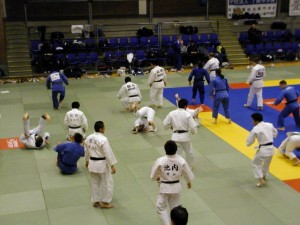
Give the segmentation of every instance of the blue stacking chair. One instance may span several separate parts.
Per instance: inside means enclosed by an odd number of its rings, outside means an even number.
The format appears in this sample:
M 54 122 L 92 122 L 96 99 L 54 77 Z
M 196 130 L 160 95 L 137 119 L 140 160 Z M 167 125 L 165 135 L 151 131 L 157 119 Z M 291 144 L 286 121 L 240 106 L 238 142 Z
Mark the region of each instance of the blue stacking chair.
M 99 61 L 99 57 L 98 53 L 94 52 L 90 52 L 89 54 L 88 63 L 91 64 L 97 64 Z
M 196 45 L 200 44 L 200 39 L 198 34 L 193 34 L 191 35 L 191 39 Z
M 94 50 L 96 47 L 96 43 L 94 39 L 92 38 L 88 38 L 86 39 L 85 40 L 85 45 L 87 50 Z
M 210 34 L 210 40 L 209 38 L 210 44 L 211 44 L 216 46 L 220 44 L 220 42 L 217 34 L 213 33 Z
M 293 52 L 296 53 L 300 52 L 299 51 L 299 43 L 297 42 L 293 42 L 291 47 Z
M 256 54 L 256 52 L 254 44 L 247 44 L 246 47 L 246 54 L 248 55 L 252 55 Z
M 264 47 L 262 43 L 257 44 L 255 45 L 256 53 L 259 54 L 264 54 L 265 52 L 265 51 Z
M 146 48 L 149 46 L 149 41 L 148 37 L 140 37 L 140 46 Z
M 264 52 L 267 54 L 273 55 L 275 53 L 273 47 L 272 43 L 266 43 L 264 47 Z
M 113 58 L 115 59 L 116 63 L 116 67 L 119 68 L 121 66 L 125 66 L 127 61 L 126 56 L 125 58 L 125 53 L 122 51 L 117 51 L 114 53 L 114 57 Z
M 152 47 L 158 47 L 159 46 L 158 37 L 156 36 L 152 36 L 151 38 L 150 36 L 149 42 L 149 46 Z
M 295 34 L 294 35 L 296 40 L 300 40 L 300 29 L 296 29 L 295 32 Z
M 129 46 L 132 47 L 139 47 L 139 45 L 140 47 L 139 42 L 137 37 L 130 37 L 129 42 Z
M 267 31 L 264 33 L 263 40 L 266 42 L 273 42 L 275 38 L 274 37 L 274 32 L 270 30 L 271 31 Z
M 282 43 L 282 48 L 285 53 L 289 52 L 293 52 L 292 45 L 290 42 L 286 42 Z
M 70 65 L 77 65 L 78 63 L 76 55 L 73 53 L 68 54 L 66 55 L 67 63 Z
M 31 40 L 31 44 L 30 42 L 31 46 L 31 52 L 32 54 L 39 53 L 40 49 L 39 51 L 39 44 L 42 43 L 38 40 Z
M 208 46 L 207 49 L 208 53 L 214 53 L 215 52 L 215 48 L 212 46 Z
M 162 36 L 161 45 L 164 47 L 169 47 L 171 44 L 171 40 L 170 36 L 166 35 L 164 35 Z
M 113 37 L 109 39 L 109 46 L 112 48 L 118 48 L 119 47 L 118 38 L 114 37 Z
M 183 44 L 187 46 L 190 42 L 190 36 L 185 34 L 182 34 L 181 37 L 182 41 L 183 39 Z
M 87 53 L 83 52 L 79 52 L 81 53 L 78 53 L 78 62 L 80 65 L 84 65 L 88 64 L 88 60 Z
M 208 39 L 208 34 L 204 33 L 202 34 L 200 34 L 200 44 L 210 44 L 209 37 Z
M 246 32 L 240 32 L 239 39 L 239 41 L 241 44 L 245 44 L 249 42 L 248 35 L 248 33 Z
M 275 31 L 274 34 L 274 40 L 279 42 L 282 41 L 283 31 L 281 30 L 277 31 Z
M 124 48 L 128 48 L 129 44 L 128 39 L 127 37 L 121 37 L 120 40 L 120 44 L 119 42 L 120 47 Z

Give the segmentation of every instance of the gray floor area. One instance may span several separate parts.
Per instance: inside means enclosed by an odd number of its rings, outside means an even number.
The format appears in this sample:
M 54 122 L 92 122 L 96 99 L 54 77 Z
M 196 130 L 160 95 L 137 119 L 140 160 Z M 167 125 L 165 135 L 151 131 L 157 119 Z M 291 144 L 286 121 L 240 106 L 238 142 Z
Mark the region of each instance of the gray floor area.
M 94 121 L 103 120 L 106 125 L 106 134 L 118 160 L 116 167 L 117 172 L 114 176 L 115 185 L 113 203 L 115 207 L 108 210 L 93 208 L 90 199 L 90 177 L 82 158 L 79 163 L 79 172 L 70 176 L 61 175 L 54 162 L 56 154 L 51 148 L 40 150 L 0 150 L 0 225 L 81 225 L 85 224 L 118 225 L 147 225 L 160 224 L 155 207 L 158 185 L 150 179 L 150 169 L 155 159 L 164 154 L 163 145 L 171 136 L 171 131 L 163 129 L 162 122 L 167 113 L 176 108 L 171 103 L 165 100 L 163 109 L 157 109 L 155 121 L 158 127 L 158 132 L 133 135 L 131 131 L 135 118 L 133 114 L 121 112 L 121 105 L 116 96 L 118 90 L 124 82 L 124 78 L 113 78 L 70 80 L 63 108 L 56 111 L 52 110 L 51 93 L 42 82 L 0 85 L 0 91 L 9 91 L 9 93 L 0 93 L 0 137 L 18 137 L 22 131 L 22 116 L 25 110 L 30 113 L 32 126 L 36 124 L 40 115 L 47 111 L 52 117 L 45 130 L 50 132 L 52 147 L 65 139 L 66 132 L 63 125 L 63 119 L 72 101 L 77 100 L 88 118 L 90 127 L 88 133 L 92 133 Z M 267 187 L 257 188 L 252 174 L 251 160 L 244 156 L 231 146 L 200 125 L 197 135 L 193 135 L 192 142 L 195 149 L 196 165 L 194 172 L 196 177 L 191 190 L 187 189 L 183 180 L 182 204 L 189 210 L 189 225 L 299 225 L 300 198 L 297 192 L 273 176 L 269 178 Z M 267 68 L 267 79 L 298 78 L 299 66 Z M 249 74 L 249 70 L 243 69 L 223 70 L 230 82 L 243 82 Z M 168 73 L 168 87 L 186 86 L 188 72 L 183 73 Z M 146 83 L 147 75 L 132 78 L 140 86 L 143 97 L 142 105 L 149 105 L 149 89 Z

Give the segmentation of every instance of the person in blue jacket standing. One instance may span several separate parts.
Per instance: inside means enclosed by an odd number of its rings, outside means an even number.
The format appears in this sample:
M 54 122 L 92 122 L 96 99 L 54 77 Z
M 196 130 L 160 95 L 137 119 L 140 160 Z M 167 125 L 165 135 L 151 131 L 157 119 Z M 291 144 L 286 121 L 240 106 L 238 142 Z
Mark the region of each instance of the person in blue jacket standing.
M 299 93 L 294 87 L 288 86 L 287 87 L 287 83 L 284 79 L 279 82 L 279 86 L 282 91 L 279 97 L 275 100 L 274 105 L 277 105 L 283 101 L 284 97 L 286 101 L 286 105 L 284 109 L 279 114 L 277 122 L 278 130 L 285 130 L 284 123 L 284 118 L 285 118 L 291 113 L 292 113 L 296 124 L 296 126 L 300 127 L 299 109 L 299 105 L 298 101 Z
M 56 146 L 53 150 L 57 152 L 58 153 L 57 158 L 57 165 L 60 169 L 63 174 L 73 174 L 77 169 L 77 161 L 81 158 L 79 157 L 84 157 L 84 148 L 81 144 L 83 141 L 83 137 L 80 133 L 75 133 L 74 137 L 71 138 L 74 139 L 70 142 L 63 143 Z
M 52 88 L 52 97 L 53 105 L 54 109 L 58 109 L 60 103 L 64 100 L 65 95 L 65 91 L 64 82 L 67 86 L 69 84 L 68 82 L 68 78 L 62 73 L 55 71 L 53 71 L 48 77 L 47 76 L 46 85 L 48 89 Z M 58 101 L 58 94 L 60 95 Z
M 197 91 L 199 92 L 200 104 L 203 105 L 204 103 L 204 96 L 205 92 L 204 85 L 204 79 L 206 80 L 209 85 L 210 81 L 210 78 L 208 72 L 204 69 L 203 68 L 203 63 L 201 62 L 199 62 L 197 67 L 192 70 L 188 78 L 189 83 L 190 87 L 193 79 L 192 98 L 192 103 L 194 103 L 197 92 Z
M 222 103 L 224 110 L 225 116 L 228 120 L 228 123 L 231 123 L 231 121 L 229 109 L 229 93 L 228 95 L 229 90 L 229 86 L 226 78 L 221 74 L 221 70 L 217 68 L 216 72 L 216 76 L 215 80 L 212 80 L 209 87 L 210 89 L 209 93 L 210 93 L 211 98 L 213 101 L 213 109 L 212 116 L 214 119 L 214 124 L 217 124 L 218 113 L 220 104 Z

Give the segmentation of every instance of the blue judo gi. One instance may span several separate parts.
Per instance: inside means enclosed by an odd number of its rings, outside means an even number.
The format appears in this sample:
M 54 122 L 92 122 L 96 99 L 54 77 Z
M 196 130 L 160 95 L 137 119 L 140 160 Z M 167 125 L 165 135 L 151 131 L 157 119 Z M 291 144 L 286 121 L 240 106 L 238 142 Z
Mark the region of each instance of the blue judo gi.
M 224 109 L 225 117 L 228 119 L 230 119 L 229 105 L 229 96 L 228 92 L 229 90 L 229 86 L 226 78 L 223 77 L 223 75 L 217 75 L 214 81 L 213 79 L 210 84 L 209 89 L 210 96 L 212 96 L 214 100 L 213 103 L 213 109 L 212 116 L 213 118 L 217 118 L 220 104 L 222 103 Z
M 55 71 L 54 71 L 47 77 L 46 84 L 47 88 L 50 89 L 52 85 L 52 95 L 53 107 L 56 109 L 58 109 L 60 101 L 61 102 L 62 102 L 65 96 L 65 91 L 64 82 L 67 86 L 69 84 L 68 82 L 68 78 L 63 74 L 59 72 Z M 60 95 L 59 100 L 57 99 L 59 93 Z
M 53 150 L 57 152 L 58 153 L 57 160 L 57 164 L 63 174 L 73 174 L 77 169 L 77 161 L 81 158 L 79 157 L 84 157 L 84 147 L 79 144 L 80 143 L 72 142 L 65 142 L 67 143 L 60 144 L 56 146 Z
M 286 101 L 286 105 L 285 108 L 281 111 L 278 117 L 277 124 L 279 128 L 284 127 L 284 118 L 285 118 L 291 113 L 293 114 L 296 125 L 296 126 L 300 126 L 299 109 L 299 105 L 298 101 L 299 93 L 295 88 L 290 86 L 286 86 L 282 91 L 279 97 L 275 100 L 274 105 L 278 105 L 285 97 Z
M 210 78 L 208 73 L 205 69 L 197 67 L 196 66 L 191 72 L 188 78 L 188 81 L 191 82 L 194 76 L 194 79 L 192 91 L 192 99 L 196 99 L 195 98 L 198 90 L 199 94 L 200 102 L 202 105 L 204 102 L 205 91 L 204 86 L 204 77 L 209 85 L 210 81 Z

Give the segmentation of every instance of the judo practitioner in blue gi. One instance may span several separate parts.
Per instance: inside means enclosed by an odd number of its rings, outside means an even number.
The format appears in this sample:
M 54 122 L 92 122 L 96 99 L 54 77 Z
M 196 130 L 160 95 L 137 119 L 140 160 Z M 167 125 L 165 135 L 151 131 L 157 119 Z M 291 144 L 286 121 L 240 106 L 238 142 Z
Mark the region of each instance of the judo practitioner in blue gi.
M 285 130 L 284 123 L 284 118 L 285 118 L 291 113 L 292 113 L 296 124 L 296 126 L 300 127 L 299 109 L 299 105 L 298 101 L 299 93 L 294 87 L 288 86 L 287 85 L 287 81 L 283 80 L 279 82 L 279 86 L 282 90 L 282 91 L 279 97 L 275 100 L 274 105 L 278 105 L 285 97 L 286 102 L 286 106 L 285 107 L 280 113 L 278 117 L 277 126 L 278 126 L 277 130 Z
M 192 70 L 188 78 L 189 84 L 191 86 L 192 79 L 193 80 L 192 97 L 192 103 L 195 102 L 195 98 L 198 90 L 199 93 L 200 103 L 202 106 L 204 102 L 204 96 L 205 92 L 204 85 L 204 80 L 205 78 L 208 84 L 210 83 L 210 78 L 208 73 L 204 68 L 203 70 L 203 66 L 202 62 L 199 62 L 197 67 Z M 194 78 L 194 81 L 193 79 Z
M 84 148 L 81 144 L 83 141 L 83 137 L 80 133 L 75 133 L 74 137 L 71 137 L 75 140 L 74 141 L 61 144 L 57 145 L 53 150 L 57 152 L 58 153 L 57 158 L 57 165 L 60 169 L 63 174 L 72 174 L 77 171 L 77 163 L 80 158 L 80 157 L 84 157 Z
M 221 70 L 217 68 L 216 72 L 216 76 L 215 80 L 212 80 L 209 87 L 210 89 L 209 93 L 210 93 L 211 98 L 213 101 L 213 109 L 212 116 L 214 119 L 214 124 L 217 124 L 218 113 L 220 104 L 222 103 L 224 110 L 225 116 L 228 120 L 228 123 L 231 123 L 229 108 L 229 96 L 228 92 L 229 90 L 229 86 L 226 78 L 221 74 Z
M 54 71 L 47 77 L 46 84 L 46 85 L 49 90 L 52 86 L 52 95 L 53 105 L 54 109 L 58 109 L 60 103 L 64 100 L 65 95 L 65 91 L 64 82 L 67 86 L 69 84 L 68 82 L 68 78 L 62 73 L 55 71 Z M 58 94 L 60 94 L 59 101 L 58 98 Z

